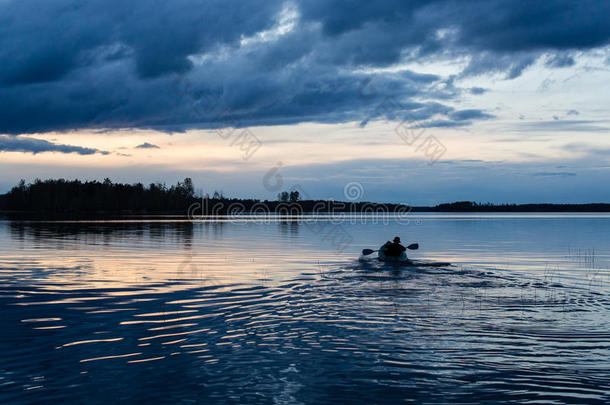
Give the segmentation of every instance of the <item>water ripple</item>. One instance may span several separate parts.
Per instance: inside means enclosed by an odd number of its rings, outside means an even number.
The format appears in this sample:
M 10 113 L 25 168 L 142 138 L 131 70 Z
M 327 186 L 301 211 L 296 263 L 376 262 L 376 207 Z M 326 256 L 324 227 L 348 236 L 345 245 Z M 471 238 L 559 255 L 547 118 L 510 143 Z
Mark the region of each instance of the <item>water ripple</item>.
M 466 263 L 452 266 L 402 268 L 348 257 L 339 258 L 329 252 L 282 254 L 254 247 L 249 251 L 254 260 L 222 259 L 207 252 L 183 265 L 184 245 L 176 241 L 169 225 L 161 236 L 139 243 L 129 238 L 144 229 L 121 228 L 105 245 L 92 244 L 102 251 L 78 258 L 81 239 L 54 238 L 53 245 L 72 250 L 73 257 L 60 264 L 46 257 L 43 249 L 23 252 L 23 261 L 7 250 L 0 259 L 0 307 L 4 311 L 0 339 L 0 399 L 4 402 L 63 402 L 87 397 L 101 401 L 177 402 L 306 403 L 348 402 L 371 403 L 419 402 L 424 403 L 520 402 L 565 403 L 574 402 L 607 403 L 610 399 L 608 288 L 572 273 L 551 272 L 532 257 L 528 269 Z M 188 243 L 200 243 L 201 252 L 212 243 L 201 235 Z M 99 236 L 85 235 L 87 244 Z

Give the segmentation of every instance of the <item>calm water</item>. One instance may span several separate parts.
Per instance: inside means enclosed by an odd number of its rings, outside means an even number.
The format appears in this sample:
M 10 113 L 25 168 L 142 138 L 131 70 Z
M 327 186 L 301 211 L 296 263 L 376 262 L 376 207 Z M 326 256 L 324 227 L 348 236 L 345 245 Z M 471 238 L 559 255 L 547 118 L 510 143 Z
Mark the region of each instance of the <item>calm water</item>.
M 588 215 L 413 215 L 409 224 L 313 221 L 285 222 L 196 222 L 156 221 L 56 223 L 0 222 L 0 403 L 88 402 L 245 403 L 394 403 L 398 402 L 449 403 L 485 401 L 543 403 L 604 403 L 610 401 L 610 216 Z M 375 248 L 397 234 L 407 243 L 420 242 L 420 251 L 410 252 L 410 258 L 453 262 L 448 267 L 387 267 L 372 259 L 358 260 L 362 248 Z

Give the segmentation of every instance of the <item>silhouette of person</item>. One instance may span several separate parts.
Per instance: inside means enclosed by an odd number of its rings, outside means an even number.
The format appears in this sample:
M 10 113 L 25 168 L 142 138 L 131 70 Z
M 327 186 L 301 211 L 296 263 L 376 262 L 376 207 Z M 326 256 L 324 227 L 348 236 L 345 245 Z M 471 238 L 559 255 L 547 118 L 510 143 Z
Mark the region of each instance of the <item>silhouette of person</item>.
M 393 239 L 393 242 L 386 242 L 385 246 L 385 255 L 388 256 L 397 257 L 401 256 L 402 253 L 406 251 L 406 248 L 401 244 L 401 240 L 398 236 Z

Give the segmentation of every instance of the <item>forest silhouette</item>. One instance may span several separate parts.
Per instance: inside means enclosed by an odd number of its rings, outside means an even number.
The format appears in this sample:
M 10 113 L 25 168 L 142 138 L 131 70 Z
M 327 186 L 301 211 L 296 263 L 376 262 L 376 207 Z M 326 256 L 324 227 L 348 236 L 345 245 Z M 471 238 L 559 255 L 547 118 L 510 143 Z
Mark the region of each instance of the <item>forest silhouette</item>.
M 286 212 L 290 213 L 331 212 L 335 213 L 360 212 L 381 214 L 386 213 L 431 212 L 610 212 L 610 204 L 603 203 L 585 204 L 496 204 L 465 201 L 428 206 L 410 207 L 403 204 L 387 204 L 355 201 L 345 202 L 330 200 L 302 200 L 297 190 L 279 192 L 276 200 L 268 200 L 228 198 L 216 190 L 213 194 L 196 194 L 191 177 L 170 186 L 160 183 L 152 183 L 146 186 L 141 183 L 130 184 L 114 183 L 107 177 L 103 182 L 58 179 L 40 180 L 27 184 L 22 180 L 6 194 L 0 196 L 0 210 L 6 213 L 34 214 L 38 216 L 63 215 L 122 214 L 181 214 L 186 215 L 193 206 L 199 204 L 199 215 L 225 215 L 238 206 L 241 213 L 260 212 L 262 207 L 269 213 Z

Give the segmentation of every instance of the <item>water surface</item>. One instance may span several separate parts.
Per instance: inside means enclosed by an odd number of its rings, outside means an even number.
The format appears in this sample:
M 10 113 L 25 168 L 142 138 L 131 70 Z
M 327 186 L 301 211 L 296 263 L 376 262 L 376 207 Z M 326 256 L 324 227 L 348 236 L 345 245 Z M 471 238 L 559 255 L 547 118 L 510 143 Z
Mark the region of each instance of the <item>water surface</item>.
M 610 216 L 602 214 L 532 214 L 432 215 L 411 215 L 408 224 L 390 220 L 371 220 L 211 221 L 148 220 L 73 222 L 0 222 L 0 403 L 39 403 L 63 401 L 95 403 L 125 401 L 147 402 L 298 403 L 359 402 L 364 403 L 453 403 L 481 401 L 543 403 L 605 403 L 610 400 L 609 257 Z M 398 234 L 405 243 L 419 242 L 420 250 L 409 254 L 414 259 L 452 262 L 452 267 L 396 267 L 358 256 L 362 248 L 374 248 Z

